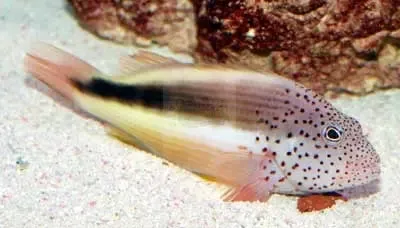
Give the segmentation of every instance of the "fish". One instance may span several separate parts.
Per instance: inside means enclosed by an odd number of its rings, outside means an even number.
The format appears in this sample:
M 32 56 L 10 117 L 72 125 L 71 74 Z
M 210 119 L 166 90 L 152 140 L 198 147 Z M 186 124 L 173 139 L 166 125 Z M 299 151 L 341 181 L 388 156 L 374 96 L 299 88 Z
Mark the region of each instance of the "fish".
M 245 67 L 213 64 L 185 63 L 153 53 L 142 50 L 133 55 L 120 57 L 120 71 L 109 76 L 83 60 L 50 44 L 38 42 L 26 54 L 24 60 L 25 71 L 65 97 L 82 110 L 97 119 L 105 122 L 109 134 L 138 147 L 156 156 L 202 177 L 211 179 L 229 187 L 220 197 L 225 202 L 243 201 L 254 202 L 266 202 L 272 194 L 303 195 L 330 192 L 336 192 L 366 184 L 378 179 L 380 175 L 380 157 L 363 132 L 362 127 L 356 119 L 341 112 L 322 96 L 301 84 L 272 72 L 263 72 Z

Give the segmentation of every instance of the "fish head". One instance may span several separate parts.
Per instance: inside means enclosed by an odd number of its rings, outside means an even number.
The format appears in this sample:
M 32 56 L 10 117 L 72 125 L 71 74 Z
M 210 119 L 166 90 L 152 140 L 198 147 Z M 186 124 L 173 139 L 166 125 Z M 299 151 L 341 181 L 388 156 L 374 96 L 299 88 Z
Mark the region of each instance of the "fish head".
M 380 159 L 378 154 L 363 132 L 361 125 L 356 119 L 342 113 L 326 101 L 317 115 L 313 112 L 305 113 L 313 122 L 308 123 L 296 128 L 298 133 L 291 144 L 295 152 L 295 156 L 291 156 L 291 165 L 286 173 L 289 179 L 298 190 L 304 193 L 312 193 L 331 192 L 366 184 L 379 178 L 380 172 Z
M 280 168 L 287 180 L 280 190 L 287 192 L 293 191 L 300 194 L 317 193 L 337 191 L 366 184 L 379 178 L 380 172 L 380 157 L 364 133 L 361 124 L 354 118 L 341 112 L 323 97 L 311 90 L 299 84 L 294 86 L 286 89 L 286 100 L 279 111 L 278 118 L 268 120 L 275 126 L 269 134 L 276 136 L 280 143 L 276 144 L 270 143 L 269 147 L 273 151 L 277 151 L 275 158 L 276 163 Z
M 336 160 L 336 164 L 333 165 L 330 171 L 336 174 L 330 178 L 335 177 L 334 181 L 332 186 L 333 190 L 348 188 L 366 184 L 379 178 L 380 172 L 380 158 L 377 152 L 364 133 L 361 124 L 356 119 L 334 110 L 336 114 L 328 123 L 328 124 L 322 131 L 322 136 L 324 141 L 334 149 L 330 151 L 332 160 Z

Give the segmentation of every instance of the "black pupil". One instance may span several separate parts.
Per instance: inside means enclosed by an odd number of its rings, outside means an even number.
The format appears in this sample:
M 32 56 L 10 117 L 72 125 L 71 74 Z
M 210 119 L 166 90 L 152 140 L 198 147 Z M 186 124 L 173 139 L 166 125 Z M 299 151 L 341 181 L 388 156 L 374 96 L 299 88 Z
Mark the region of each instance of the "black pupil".
M 329 129 L 327 133 L 328 138 L 331 139 L 335 140 L 339 138 L 340 137 L 338 131 L 334 129 Z

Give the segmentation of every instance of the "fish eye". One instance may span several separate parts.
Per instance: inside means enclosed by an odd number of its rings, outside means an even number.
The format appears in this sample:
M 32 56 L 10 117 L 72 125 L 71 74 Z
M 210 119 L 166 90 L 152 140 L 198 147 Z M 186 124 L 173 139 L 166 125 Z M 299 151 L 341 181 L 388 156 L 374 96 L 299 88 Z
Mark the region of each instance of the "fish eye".
M 341 137 L 342 137 L 343 131 L 337 127 L 333 126 L 329 126 L 325 128 L 323 134 L 325 138 L 326 139 L 331 142 L 336 142 L 340 141 Z

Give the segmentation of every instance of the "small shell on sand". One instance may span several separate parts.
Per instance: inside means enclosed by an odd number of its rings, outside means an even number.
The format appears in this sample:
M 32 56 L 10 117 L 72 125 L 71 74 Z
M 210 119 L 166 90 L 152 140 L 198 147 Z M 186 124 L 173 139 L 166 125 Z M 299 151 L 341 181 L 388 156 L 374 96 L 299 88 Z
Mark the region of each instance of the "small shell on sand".
M 298 200 L 297 204 L 297 208 L 300 212 L 304 213 L 305 212 L 320 211 L 331 207 L 335 204 L 337 200 L 340 200 L 347 201 L 347 199 L 340 195 L 334 194 L 322 194 L 318 195 L 312 195 L 301 197 Z

